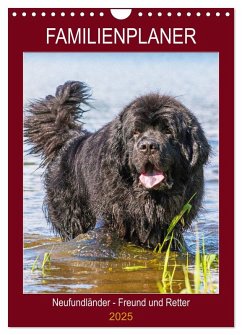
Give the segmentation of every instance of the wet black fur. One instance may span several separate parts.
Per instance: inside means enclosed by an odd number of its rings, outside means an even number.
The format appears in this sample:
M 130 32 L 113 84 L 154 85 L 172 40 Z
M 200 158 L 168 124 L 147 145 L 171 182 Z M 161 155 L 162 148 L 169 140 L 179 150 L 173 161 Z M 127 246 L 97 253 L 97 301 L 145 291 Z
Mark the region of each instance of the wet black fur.
M 45 202 L 47 217 L 56 232 L 66 241 L 95 227 L 97 221 L 101 221 L 117 232 L 120 238 L 149 247 L 155 247 L 158 242 L 162 242 L 173 217 L 178 214 L 185 203 L 196 193 L 192 201 L 192 210 L 185 218 L 185 227 L 181 222 L 176 226 L 174 247 L 179 250 L 179 240 L 182 241 L 182 231 L 188 227 L 197 214 L 201 204 L 204 184 L 203 175 L 203 166 L 207 161 L 210 149 L 201 126 L 193 114 L 173 97 L 156 94 L 150 94 L 137 98 L 126 107 L 116 118 L 94 133 L 84 130 L 80 121 L 85 105 L 88 105 L 89 91 L 83 82 L 70 81 L 58 87 L 55 96 L 49 96 L 42 100 L 33 101 L 26 109 L 25 128 L 25 135 L 32 146 L 31 154 L 42 154 L 42 165 L 46 166 L 45 177 L 46 198 Z M 146 190 L 139 182 L 140 173 L 150 164 L 157 169 L 165 172 L 166 178 L 158 190 Z M 158 144 L 158 149 L 152 154 L 146 155 L 139 149 L 142 141 L 151 140 Z

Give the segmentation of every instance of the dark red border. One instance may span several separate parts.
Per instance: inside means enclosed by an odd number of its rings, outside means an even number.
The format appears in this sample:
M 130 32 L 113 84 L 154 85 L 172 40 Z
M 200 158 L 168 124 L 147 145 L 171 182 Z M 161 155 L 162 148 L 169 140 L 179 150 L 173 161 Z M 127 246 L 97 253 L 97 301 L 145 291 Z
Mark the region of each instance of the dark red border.
M 130 17 L 125 20 L 115 20 L 107 9 L 9 9 L 9 326 L 125 326 L 129 327 L 134 326 L 233 326 L 234 312 L 234 281 L 233 277 L 234 269 L 233 261 L 234 257 L 233 244 L 234 239 L 233 214 L 234 198 L 233 178 L 234 172 L 233 168 L 234 156 L 233 150 L 234 102 L 234 9 L 176 9 L 133 9 Z M 115 308 L 54 308 L 50 306 L 53 295 L 24 295 L 22 275 L 23 271 L 23 203 L 22 199 L 23 185 L 22 178 L 23 174 L 22 137 L 23 75 L 23 52 L 36 52 L 59 51 L 63 52 L 82 51 L 126 51 L 148 51 L 219 52 L 219 81 L 220 123 L 220 213 L 220 293 L 216 295 L 209 295 L 175 296 L 191 299 L 191 308 L 155 308 L 143 310 L 139 308 L 132 308 L 134 319 L 130 322 L 108 322 L 108 314 Z M 45 44 L 45 33 L 46 27 L 90 27 L 141 27 L 145 31 L 155 26 L 170 27 L 194 27 L 197 32 L 197 45 L 180 45 L 105 45 L 65 46 L 55 45 L 50 46 Z M 94 296 L 116 299 L 117 295 L 106 294 Z M 86 12 L 86 16 L 80 19 L 80 11 Z M 78 14 L 74 17 L 69 16 L 72 11 Z M 100 11 L 104 12 L 104 18 L 98 15 Z M 135 298 L 142 298 L 146 295 L 135 295 Z M 58 295 L 59 298 L 67 298 L 67 295 Z M 57 13 L 55 17 L 50 17 L 53 11 Z M 137 15 L 140 11 L 144 14 L 141 18 Z M 177 11 L 182 13 L 181 18 L 176 15 Z M 94 12 L 94 18 L 90 17 L 89 12 Z M 153 13 L 152 19 L 148 15 L 148 11 Z M 161 295 L 153 295 L 153 298 L 161 298 Z M 161 10 L 162 18 L 156 15 Z M 65 12 L 65 17 L 61 17 L 60 12 Z M 75 299 L 81 295 L 70 295 Z M 31 16 L 32 11 L 36 13 L 36 17 Z M 12 16 L 13 11 L 17 13 L 16 17 Z M 26 13 L 25 17 L 21 16 L 22 11 Z M 46 13 L 45 17 L 41 16 L 42 11 Z M 196 16 L 197 11 L 201 13 L 200 17 Z M 225 16 L 226 11 L 230 13 L 229 17 Z M 123 310 L 115 307 L 116 312 Z M 172 12 L 172 16 L 167 16 L 168 12 Z M 192 13 L 190 17 L 186 16 L 188 12 Z M 206 16 L 206 12 L 210 12 L 210 17 Z M 215 16 L 218 11 L 220 16 Z

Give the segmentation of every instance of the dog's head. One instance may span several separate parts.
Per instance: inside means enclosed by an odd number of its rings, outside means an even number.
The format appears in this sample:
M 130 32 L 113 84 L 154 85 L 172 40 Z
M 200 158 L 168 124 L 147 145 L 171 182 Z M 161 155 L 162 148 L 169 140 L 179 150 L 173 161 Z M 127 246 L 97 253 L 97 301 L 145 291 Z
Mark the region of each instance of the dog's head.
M 116 127 L 113 133 L 115 139 L 113 145 L 116 150 L 116 163 L 120 164 L 120 168 L 125 166 L 129 168 L 134 180 L 143 188 L 149 190 L 160 190 L 171 189 L 176 180 L 181 180 L 187 178 L 192 172 L 206 163 L 209 155 L 210 148 L 203 131 L 199 123 L 193 114 L 186 109 L 180 102 L 168 96 L 163 96 L 156 94 L 151 94 L 138 98 L 126 107 L 116 120 Z

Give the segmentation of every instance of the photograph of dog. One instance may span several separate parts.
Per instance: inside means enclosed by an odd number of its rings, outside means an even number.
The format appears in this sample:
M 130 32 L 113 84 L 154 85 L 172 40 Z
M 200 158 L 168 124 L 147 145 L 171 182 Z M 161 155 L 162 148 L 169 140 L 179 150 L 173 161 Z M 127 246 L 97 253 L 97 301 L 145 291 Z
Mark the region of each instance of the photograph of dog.
M 184 204 L 191 199 L 192 208 L 175 227 L 172 249 L 179 251 L 184 244 L 183 233 L 191 224 L 199 212 L 204 192 L 204 167 L 210 155 L 210 147 L 200 123 L 193 113 L 174 97 L 157 93 L 145 92 L 125 106 L 116 117 L 95 132 L 88 131 L 83 123 L 83 116 L 91 107 L 91 94 L 87 84 L 80 81 L 68 81 L 58 87 L 55 94 L 39 100 L 33 100 L 26 106 L 24 123 L 26 142 L 31 145 L 30 153 L 41 156 L 41 166 L 45 168 L 44 183 L 46 193 L 44 203 L 47 219 L 57 234 L 65 241 L 71 240 L 79 235 L 95 228 L 98 222 L 116 232 L 120 239 L 148 248 L 155 248 L 157 244 L 163 242 L 172 219 L 180 212 Z

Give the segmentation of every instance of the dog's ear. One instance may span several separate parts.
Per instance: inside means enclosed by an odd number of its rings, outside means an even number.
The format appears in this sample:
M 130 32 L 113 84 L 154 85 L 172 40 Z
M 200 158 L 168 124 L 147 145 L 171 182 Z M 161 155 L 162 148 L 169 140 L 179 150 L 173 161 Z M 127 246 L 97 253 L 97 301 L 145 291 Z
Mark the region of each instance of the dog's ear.
M 188 163 L 191 168 L 195 168 L 201 166 L 207 162 L 210 152 L 210 147 L 201 126 L 197 120 L 193 116 L 189 123 L 187 123 L 185 128 L 183 128 L 183 134 L 181 142 L 181 150 L 182 154 Z

